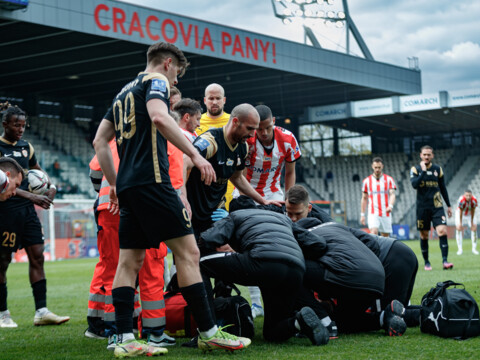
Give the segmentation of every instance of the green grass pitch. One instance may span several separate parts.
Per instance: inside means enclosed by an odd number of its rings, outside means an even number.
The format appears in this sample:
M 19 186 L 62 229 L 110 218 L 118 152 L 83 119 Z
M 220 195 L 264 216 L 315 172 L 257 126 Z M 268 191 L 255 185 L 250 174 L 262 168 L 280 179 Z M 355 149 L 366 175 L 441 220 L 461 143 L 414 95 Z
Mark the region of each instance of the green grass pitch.
M 33 327 L 34 305 L 28 278 L 28 264 L 11 264 L 8 273 L 9 308 L 13 318 L 20 325 L 14 329 L 0 329 L 0 360 L 46 359 L 113 359 L 113 353 L 106 351 L 106 340 L 97 340 L 85 338 L 87 304 L 90 282 L 97 259 L 79 259 L 45 264 L 47 276 L 48 294 L 48 308 L 60 315 L 69 315 L 72 319 L 67 323 L 59 326 Z M 403 337 L 395 338 L 386 337 L 382 331 L 352 335 L 341 335 L 339 339 L 331 341 L 326 346 L 316 347 L 311 346 L 308 340 L 294 338 L 283 344 L 266 343 L 262 337 L 262 319 L 256 319 L 256 334 L 251 346 L 243 352 L 231 354 L 221 351 L 205 354 L 195 349 L 189 349 L 178 346 L 169 348 L 168 359 L 238 358 L 249 359 L 426 359 L 480 359 L 480 337 L 463 341 L 459 341 L 422 334 L 418 328 L 409 328 Z M 419 258 L 420 266 L 412 298 L 412 304 L 418 304 L 425 293 L 439 281 L 450 280 L 464 283 L 467 289 L 480 304 L 480 257 L 471 254 L 469 241 L 465 241 L 463 256 L 457 256 L 455 240 L 449 241 L 450 249 L 449 260 L 455 264 L 453 271 L 442 271 L 441 266 L 441 259 L 438 240 L 431 240 L 430 245 L 430 258 L 433 268 L 431 272 L 424 272 L 418 241 L 407 241 Z M 242 295 L 249 297 L 245 288 Z

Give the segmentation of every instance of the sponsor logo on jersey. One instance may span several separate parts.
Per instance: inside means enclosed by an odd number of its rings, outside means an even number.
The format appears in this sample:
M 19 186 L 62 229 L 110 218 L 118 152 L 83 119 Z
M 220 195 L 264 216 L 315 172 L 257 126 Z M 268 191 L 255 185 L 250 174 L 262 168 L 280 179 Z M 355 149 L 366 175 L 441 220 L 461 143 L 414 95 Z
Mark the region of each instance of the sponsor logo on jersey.
M 228 158 L 226 162 L 227 167 L 228 166 L 232 166 L 234 163 L 234 161 L 233 160 Z
M 153 79 L 151 85 L 151 90 L 156 90 L 161 92 L 165 92 L 166 90 L 166 82 L 165 80 L 157 79 Z
M 201 151 L 205 150 L 210 144 L 208 140 L 207 140 L 202 137 L 198 137 L 194 144 L 200 151 Z
M 432 175 L 432 172 L 431 171 L 427 171 L 427 175 Z
M 264 161 L 271 161 L 272 159 L 272 157 L 270 156 L 265 156 L 264 159 Z
M 270 173 L 275 172 L 278 168 L 280 166 L 271 167 L 273 168 L 269 168 L 263 169 L 265 168 L 250 166 L 252 167 L 249 167 L 253 172 L 265 174 L 263 173 Z
M 21 153 L 17 151 L 13 151 L 13 156 L 16 157 L 20 157 L 23 155 Z

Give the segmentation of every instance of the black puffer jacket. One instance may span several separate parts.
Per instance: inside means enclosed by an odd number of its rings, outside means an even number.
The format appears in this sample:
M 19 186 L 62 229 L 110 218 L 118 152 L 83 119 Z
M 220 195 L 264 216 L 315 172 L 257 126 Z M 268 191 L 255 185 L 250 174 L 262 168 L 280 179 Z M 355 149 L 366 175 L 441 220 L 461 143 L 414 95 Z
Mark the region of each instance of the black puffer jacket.
M 368 235 L 360 230 L 350 228 L 346 226 L 332 222 L 322 224 L 316 219 L 309 218 L 300 220 L 297 224 L 308 228 L 311 232 L 324 238 L 327 244 L 327 250 L 325 254 L 316 260 L 324 266 L 325 270 L 325 280 L 332 283 L 352 288 L 367 290 L 383 294 L 385 281 L 385 275 L 383 266 L 378 257 L 379 250 L 378 243 L 369 236 L 362 238 L 361 233 Z
M 293 224 L 289 218 L 284 215 L 270 211 L 255 209 L 249 209 L 235 211 L 225 218 L 215 223 L 214 226 L 201 234 L 200 245 L 203 254 L 227 243 L 237 252 L 244 253 L 248 252 L 251 258 L 277 261 L 298 266 L 305 270 L 304 257 L 295 236 L 297 237 L 299 242 L 309 244 L 313 252 L 320 256 L 326 251 L 326 244 L 322 237 L 318 237 L 314 234 L 300 228 L 296 229 L 295 234 L 292 228 Z

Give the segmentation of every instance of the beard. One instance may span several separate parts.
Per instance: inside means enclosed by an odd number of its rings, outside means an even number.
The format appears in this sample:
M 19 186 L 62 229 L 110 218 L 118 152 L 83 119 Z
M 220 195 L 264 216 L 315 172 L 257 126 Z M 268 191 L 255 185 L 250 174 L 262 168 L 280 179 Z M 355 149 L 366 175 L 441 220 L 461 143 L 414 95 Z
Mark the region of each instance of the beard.
M 220 115 L 223 111 L 223 107 L 218 107 L 220 108 L 212 108 L 208 109 L 208 111 L 212 116 L 216 116 Z

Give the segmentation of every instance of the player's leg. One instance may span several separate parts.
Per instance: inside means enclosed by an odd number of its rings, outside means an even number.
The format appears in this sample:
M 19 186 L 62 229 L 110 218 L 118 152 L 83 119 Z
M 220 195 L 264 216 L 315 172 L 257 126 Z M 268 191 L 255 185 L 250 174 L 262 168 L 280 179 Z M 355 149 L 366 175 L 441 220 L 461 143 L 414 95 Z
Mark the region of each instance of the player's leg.
M 460 212 L 456 209 L 455 216 L 456 238 L 457 248 L 458 248 L 457 255 L 461 255 L 463 252 L 462 243 L 463 245 L 463 229 L 462 224 L 460 218 Z
M 445 213 L 443 207 L 439 208 L 435 208 L 432 213 L 432 223 L 439 237 L 439 243 L 442 255 L 443 269 L 453 269 L 453 264 L 448 261 L 448 252 L 449 248 L 447 234 L 446 218 Z
M 378 235 L 380 223 L 378 215 L 369 213 L 368 216 L 367 220 L 368 222 L 368 227 L 371 234 Z
M 57 325 L 66 322 L 70 319 L 68 316 L 59 316 L 51 312 L 47 307 L 46 295 L 47 289 L 44 267 L 44 258 L 43 254 L 44 248 L 44 244 L 36 244 L 25 247 L 29 262 L 29 276 L 33 294 L 35 305 L 35 310 L 34 325 L 38 326 L 43 325 Z
M 7 305 L 7 297 L 8 293 L 7 291 L 6 276 L 6 272 L 11 261 L 11 251 L 4 251 L 3 246 L 0 250 L 0 328 L 18 327 L 18 326 L 12 319 L 9 311 Z
M 471 233 L 472 249 L 472 253 L 476 255 L 479 255 L 479 253 L 477 250 L 477 226 L 476 219 L 475 216 L 471 225 Z
M 431 215 L 429 209 L 424 209 L 417 204 L 417 229 L 420 233 L 420 246 L 422 254 L 425 264 L 425 270 L 428 271 L 432 270 L 432 268 L 429 259 L 429 247 L 428 242 L 430 226 L 431 219 Z
M 439 243 L 441 251 L 443 264 L 443 269 L 451 269 L 453 268 L 453 264 L 449 262 L 448 261 L 448 251 L 449 249 L 447 235 L 447 226 L 442 224 L 443 225 L 437 225 L 435 228 L 437 233 L 439 237 Z
M 35 305 L 34 325 L 38 326 L 43 325 L 57 325 L 66 322 L 70 319 L 68 316 L 59 316 L 51 312 L 47 307 L 46 295 L 47 291 L 46 279 L 44 269 L 44 244 L 43 231 L 33 204 L 25 208 L 25 217 L 24 230 L 21 242 L 27 254 L 29 263 L 29 277 L 32 289 Z

